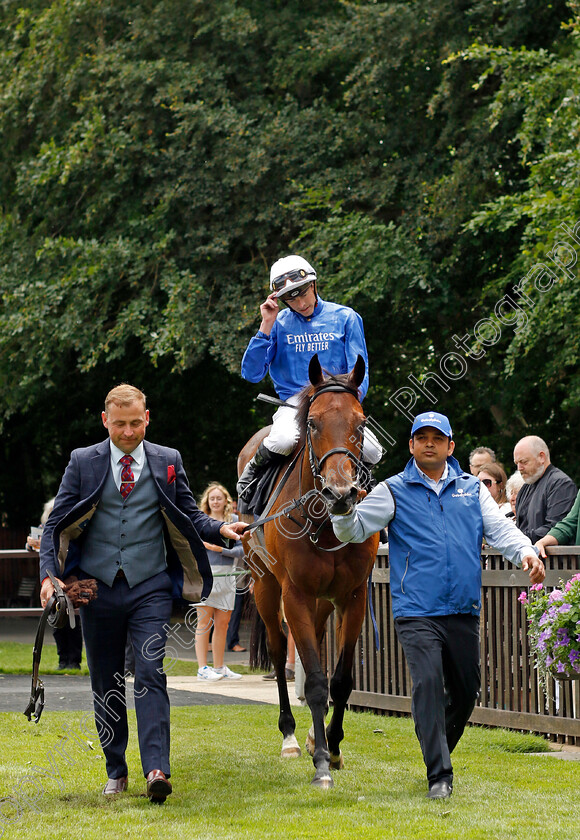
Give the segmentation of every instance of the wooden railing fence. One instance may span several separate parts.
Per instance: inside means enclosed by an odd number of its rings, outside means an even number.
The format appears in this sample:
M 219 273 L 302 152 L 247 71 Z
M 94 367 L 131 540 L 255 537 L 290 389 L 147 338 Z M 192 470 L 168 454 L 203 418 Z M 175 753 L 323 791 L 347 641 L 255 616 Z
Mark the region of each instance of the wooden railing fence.
M 492 550 L 485 550 L 482 554 L 481 668 L 481 694 L 471 718 L 472 723 L 544 734 L 554 740 L 580 745 L 580 681 L 548 681 L 549 700 L 544 697 L 530 653 L 525 609 L 518 600 L 519 593 L 529 585 L 528 574 L 517 569 Z M 353 688 L 349 708 L 393 715 L 411 714 L 411 682 L 402 650 L 395 633 L 390 601 L 388 554 L 386 547 L 380 546 L 373 574 L 372 598 L 379 636 L 378 650 L 375 641 L 375 632 L 368 610 L 356 650 Z M 546 586 L 553 587 L 580 571 L 580 547 L 551 547 L 546 565 Z M 330 667 L 336 660 L 336 644 L 334 626 L 331 622 L 327 633 L 326 656 Z

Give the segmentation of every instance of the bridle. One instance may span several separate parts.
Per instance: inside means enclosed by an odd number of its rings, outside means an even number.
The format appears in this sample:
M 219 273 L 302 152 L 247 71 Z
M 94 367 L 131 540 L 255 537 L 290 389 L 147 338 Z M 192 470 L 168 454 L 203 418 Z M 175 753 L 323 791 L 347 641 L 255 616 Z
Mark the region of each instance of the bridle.
M 42 613 L 36 635 L 33 650 L 33 664 L 31 692 L 28 704 L 24 712 L 29 721 L 34 717 L 35 723 L 39 722 L 44 706 L 44 685 L 39 676 L 39 670 L 46 624 L 54 628 L 59 629 L 70 623 L 70 627 L 74 629 L 76 621 L 72 602 L 68 596 L 61 587 L 59 581 L 47 570 L 47 574 L 50 579 L 54 588 L 54 592 L 46 604 Z
M 310 464 L 315 483 L 319 480 L 323 486 L 327 485 L 321 473 L 322 467 L 325 462 L 331 455 L 340 454 L 345 455 L 353 461 L 357 468 L 357 474 L 364 469 L 365 469 L 361 458 L 347 447 L 335 447 L 327 451 L 319 458 L 314 451 L 311 435 L 311 418 L 309 413 L 306 419 L 306 439 Z M 349 386 L 339 383 L 331 383 L 323 386 L 310 397 L 309 404 L 309 408 L 311 408 L 316 399 L 323 394 L 331 392 L 342 393 L 348 393 L 355 397 L 358 402 L 358 395 L 357 390 Z
M 293 511 L 299 510 L 304 519 L 314 524 L 314 518 L 308 513 L 306 505 L 321 497 L 321 491 L 328 485 L 321 472 L 323 465 L 330 456 L 336 454 L 345 455 L 355 463 L 358 475 L 367 469 L 358 455 L 346 447 L 334 447 L 319 457 L 314 450 L 311 435 L 310 412 L 306 419 L 306 442 L 300 448 L 290 463 L 270 500 L 265 512 L 271 510 L 283 487 L 296 466 L 299 465 L 299 497 L 274 514 L 265 516 L 248 525 L 247 530 L 255 530 L 267 523 L 285 516 L 300 528 L 304 526 L 292 515 Z M 309 397 L 309 412 L 312 405 L 319 396 L 330 392 L 351 394 L 358 402 L 358 393 L 356 389 L 348 385 L 337 382 L 325 384 Z M 345 547 L 348 543 L 340 543 L 333 547 L 325 549 L 318 545 L 320 534 L 330 523 L 327 507 L 326 511 L 315 531 L 309 534 L 310 541 L 322 551 L 335 551 Z M 303 492 L 302 456 L 306 447 L 314 481 L 315 489 Z

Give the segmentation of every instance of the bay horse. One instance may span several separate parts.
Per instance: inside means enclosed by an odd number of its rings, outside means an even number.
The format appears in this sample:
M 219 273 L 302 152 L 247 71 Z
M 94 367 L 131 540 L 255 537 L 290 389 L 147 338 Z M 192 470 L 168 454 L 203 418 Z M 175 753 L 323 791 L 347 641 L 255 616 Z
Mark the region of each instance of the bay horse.
M 344 766 L 340 745 L 344 736 L 343 725 L 345 708 L 352 689 L 354 652 L 365 614 L 367 599 L 367 582 L 375 560 L 380 535 L 376 534 L 359 544 L 340 544 L 333 533 L 328 513 L 347 514 L 364 494 L 359 485 L 365 417 L 357 394 L 365 372 L 365 363 L 360 355 L 351 373 L 325 377 L 316 354 L 309 364 L 309 384 L 301 393 L 296 413 L 300 436 L 289 466 L 281 470 L 261 527 L 245 540 L 246 557 L 253 574 L 256 606 L 266 628 L 269 653 L 276 672 L 280 709 L 278 725 L 283 737 L 282 757 L 298 757 L 301 751 L 295 736 L 295 722 L 290 705 L 285 672 L 287 639 L 282 629 L 281 602 L 305 672 L 305 698 L 313 717 L 306 745 L 316 769 L 312 784 L 323 789 L 333 787 L 330 770 Z M 329 701 L 328 679 L 320 664 L 319 650 L 327 619 L 336 609 L 338 661 L 329 685 L 334 712 L 325 730 Z M 268 430 L 255 435 L 239 455 L 238 468 L 239 474 Z

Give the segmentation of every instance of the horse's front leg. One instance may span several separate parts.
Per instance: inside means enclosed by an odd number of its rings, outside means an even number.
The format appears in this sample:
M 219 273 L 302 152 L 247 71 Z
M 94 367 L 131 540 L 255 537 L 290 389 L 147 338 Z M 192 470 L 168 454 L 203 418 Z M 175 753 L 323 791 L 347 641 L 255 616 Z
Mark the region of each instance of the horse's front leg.
M 257 608 L 266 627 L 269 654 L 276 673 L 280 712 L 278 722 L 278 727 L 283 737 L 283 743 L 281 753 L 281 758 L 292 758 L 301 756 L 301 750 L 295 735 L 295 720 L 291 709 L 285 672 L 287 649 L 287 639 L 281 628 L 280 605 L 281 588 L 275 578 L 270 574 L 266 574 L 255 581 L 254 592 Z
M 312 725 L 311 740 L 313 735 L 314 747 L 311 753 L 315 769 L 315 773 L 312 784 L 323 789 L 333 787 L 333 781 L 330 772 L 330 755 L 327 744 L 325 728 L 325 719 L 328 708 L 328 680 L 320 665 L 315 624 L 316 600 L 295 592 L 293 598 L 289 591 L 284 593 L 284 603 L 286 615 L 306 675 L 305 684 L 305 698 L 312 714 Z
M 326 733 L 331 759 L 331 769 L 341 769 L 344 764 L 340 745 L 344 737 L 343 725 L 346 706 L 353 687 L 353 662 L 355 646 L 360 633 L 366 607 L 366 582 L 350 594 L 347 602 L 339 613 L 339 619 L 337 623 L 337 638 L 339 645 L 339 655 L 336 667 L 330 682 L 330 694 L 333 701 L 333 712 Z

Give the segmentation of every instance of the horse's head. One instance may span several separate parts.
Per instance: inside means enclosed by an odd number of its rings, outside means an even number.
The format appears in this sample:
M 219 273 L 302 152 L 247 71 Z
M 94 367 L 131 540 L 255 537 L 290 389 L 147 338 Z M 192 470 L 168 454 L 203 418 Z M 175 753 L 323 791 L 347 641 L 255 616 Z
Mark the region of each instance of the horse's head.
M 358 390 L 365 373 L 365 363 L 360 354 L 351 373 L 335 376 L 324 376 L 318 357 L 314 355 L 309 366 L 309 377 L 311 385 L 304 393 L 297 418 L 307 439 L 309 457 L 316 488 L 320 491 L 329 511 L 336 514 L 350 513 L 355 504 L 359 493 L 358 474 L 361 459 L 365 418 L 358 396 Z

